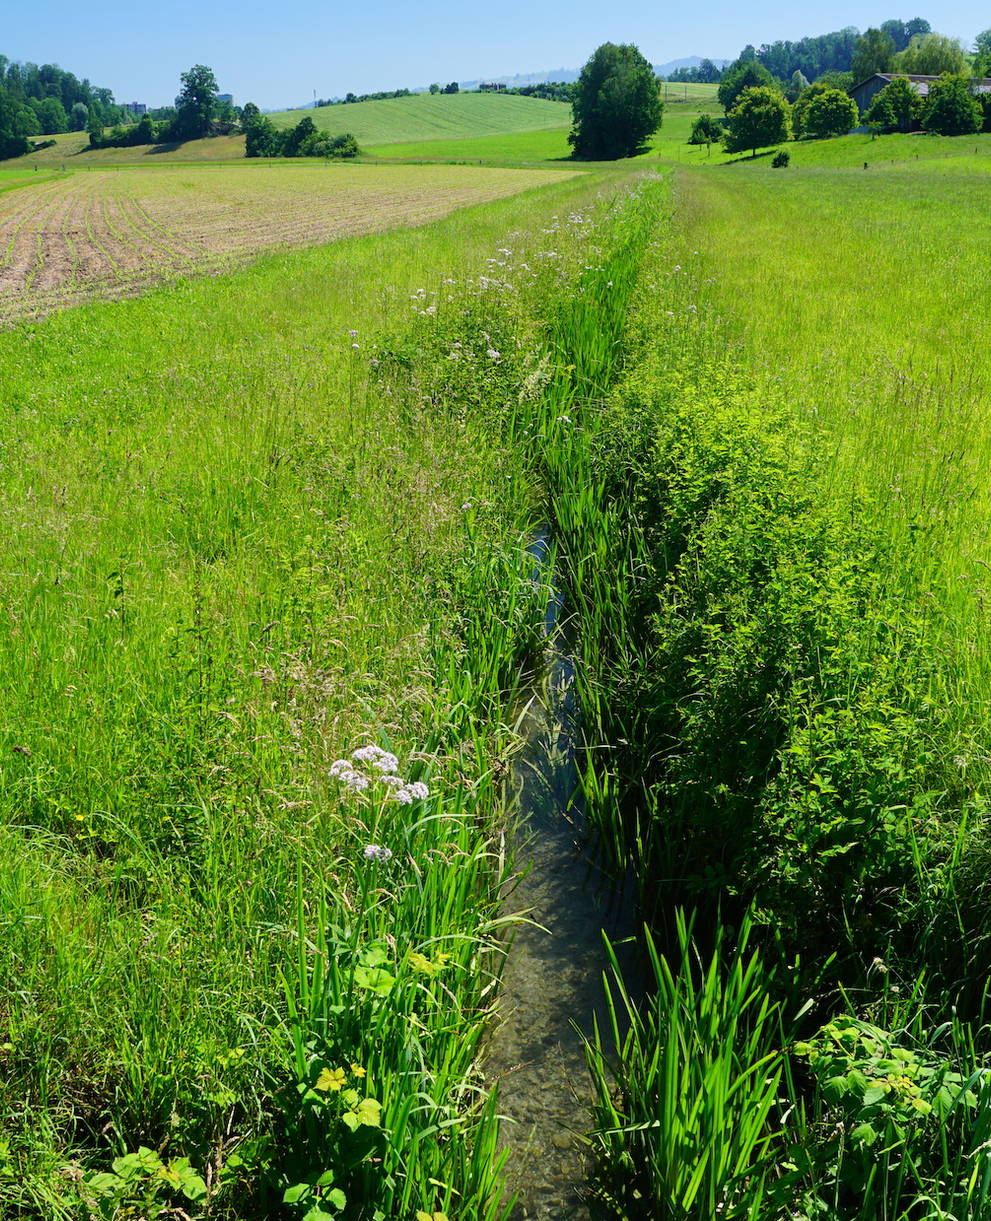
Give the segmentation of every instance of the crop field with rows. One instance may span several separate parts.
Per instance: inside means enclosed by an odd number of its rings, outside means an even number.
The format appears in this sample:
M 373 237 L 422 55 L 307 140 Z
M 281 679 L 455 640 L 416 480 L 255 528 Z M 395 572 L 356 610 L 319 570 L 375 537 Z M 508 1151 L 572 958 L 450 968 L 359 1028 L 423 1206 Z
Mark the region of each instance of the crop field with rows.
M 232 168 L 141 169 L 74 174 L 0 194 L 0 324 L 96 298 L 129 296 L 163 280 L 229 268 L 262 251 L 319 244 L 344 236 L 420 224 L 445 216 L 459 207 L 504 197 L 569 176 L 571 172 L 424 166 L 385 170 L 369 167 L 258 167 Z

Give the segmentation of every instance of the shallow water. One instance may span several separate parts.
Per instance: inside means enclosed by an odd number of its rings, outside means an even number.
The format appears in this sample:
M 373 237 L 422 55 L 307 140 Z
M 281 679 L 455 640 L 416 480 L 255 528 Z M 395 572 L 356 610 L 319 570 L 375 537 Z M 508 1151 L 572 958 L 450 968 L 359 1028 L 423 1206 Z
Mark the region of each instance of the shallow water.
M 512 781 L 518 814 L 515 851 L 518 868 L 526 871 L 505 899 L 506 912 L 525 912 L 530 922 L 518 926 L 509 951 L 499 1002 L 500 1023 L 491 1040 L 486 1065 L 488 1080 L 498 1082 L 503 1145 L 511 1149 L 508 1176 L 509 1190 L 519 1196 L 513 1220 L 587 1221 L 591 1216 L 583 1191 L 587 1168 L 580 1135 L 588 1128 L 590 1090 L 581 1035 L 591 1035 L 593 1015 L 604 1021 L 601 975 L 606 966 L 602 929 L 613 939 L 627 935 L 632 920 L 626 903 L 616 900 L 610 885 L 582 853 L 584 839 L 576 759 L 578 724 L 574 661 L 567 653 L 561 618 L 565 607 L 559 590 L 551 588 L 545 625 L 546 670 L 526 709 L 521 726 L 526 745 L 514 767 Z M 530 548 L 540 578 L 546 580 L 551 548 L 546 531 L 541 531 Z

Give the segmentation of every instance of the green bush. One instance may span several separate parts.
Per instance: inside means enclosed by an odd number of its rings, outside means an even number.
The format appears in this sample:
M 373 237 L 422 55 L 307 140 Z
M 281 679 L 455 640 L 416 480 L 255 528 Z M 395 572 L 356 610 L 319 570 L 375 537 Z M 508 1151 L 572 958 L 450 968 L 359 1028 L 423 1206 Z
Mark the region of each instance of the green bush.
M 942 135 L 952 136 L 980 132 L 984 121 L 984 112 L 973 93 L 969 79 L 963 76 L 953 76 L 947 75 L 932 83 L 922 117 L 924 126 L 928 129 Z

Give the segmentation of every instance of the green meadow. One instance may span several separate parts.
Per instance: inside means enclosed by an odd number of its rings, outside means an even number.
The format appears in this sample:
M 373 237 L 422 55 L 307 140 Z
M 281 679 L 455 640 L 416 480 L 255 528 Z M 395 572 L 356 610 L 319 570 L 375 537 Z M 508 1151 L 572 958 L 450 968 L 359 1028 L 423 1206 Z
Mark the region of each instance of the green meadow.
M 468 137 L 452 136 L 448 138 L 384 144 L 373 144 L 362 150 L 369 156 L 385 159 L 476 161 L 494 162 L 547 161 L 568 159 L 572 153 L 567 141 L 567 129 L 562 127 L 548 130 L 527 131 Z
M 529 864 L 507 793 L 526 706 L 541 682 L 548 587 L 527 551 L 537 525 L 548 523 L 581 709 L 580 799 L 588 850 L 636 906 L 629 947 L 610 947 L 602 1016 L 586 1046 L 589 1079 L 566 1084 L 586 1102 L 587 1197 L 612 1221 L 991 1221 L 990 663 L 990 363 L 985 344 L 988 138 L 862 137 L 789 144 L 790 168 L 686 145 L 693 118 L 715 106 L 711 87 L 674 87 L 649 152 L 423 225 L 260 258 L 237 273 L 187 278 L 133 300 L 89 304 L 8 329 L 0 339 L 3 410 L 0 611 L 0 1216 L 35 1221 L 334 1221 L 509 1221 L 505 1163 L 520 1154 L 485 1069 L 485 1044 L 514 923 L 513 879 Z M 376 159 L 554 162 L 566 155 L 567 107 L 493 95 L 425 96 L 304 112 L 354 131 Z
M 293 126 L 308 115 L 320 131 L 336 134 L 352 132 L 362 146 L 416 141 L 448 137 L 463 138 L 569 127 L 570 107 L 565 104 L 544 99 L 497 93 L 464 92 L 452 95 L 423 93 L 401 98 L 386 99 L 275 113 L 269 117 L 279 127 Z

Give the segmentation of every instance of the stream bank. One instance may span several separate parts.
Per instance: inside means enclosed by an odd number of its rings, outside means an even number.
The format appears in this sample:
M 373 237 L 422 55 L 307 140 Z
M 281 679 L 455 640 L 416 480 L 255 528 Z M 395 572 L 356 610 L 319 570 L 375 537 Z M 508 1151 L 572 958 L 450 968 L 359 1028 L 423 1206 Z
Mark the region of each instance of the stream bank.
M 513 936 L 503 977 L 498 1009 L 500 1023 L 491 1040 L 486 1065 L 487 1077 L 497 1084 L 503 1143 L 514 1150 L 507 1172 L 507 1193 L 517 1197 L 512 1221 L 585 1221 L 592 1216 L 583 1188 L 588 1170 L 584 1139 L 591 1117 L 584 1042 L 606 1019 L 601 973 L 607 968 L 602 932 L 614 942 L 629 934 L 633 915 L 623 895 L 616 896 L 609 879 L 588 857 L 579 779 L 580 723 L 574 658 L 568 650 L 564 598 L 553 577 L 550 532 L 543 526 L 528 549 L 535 562 L 534 579 L 548 590 L 544 629 L 544 670 L 530 689 L 519 725 L 524 744 L 511 773 L 511 802 L 516 814 L 514 854 L 525 864 L 505 902 L 524 917 Z

